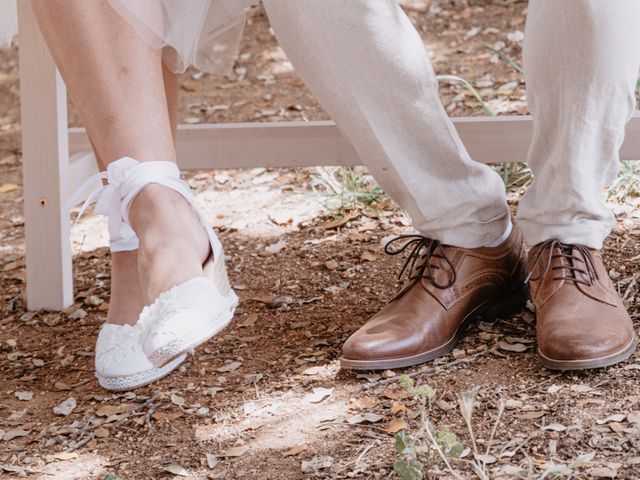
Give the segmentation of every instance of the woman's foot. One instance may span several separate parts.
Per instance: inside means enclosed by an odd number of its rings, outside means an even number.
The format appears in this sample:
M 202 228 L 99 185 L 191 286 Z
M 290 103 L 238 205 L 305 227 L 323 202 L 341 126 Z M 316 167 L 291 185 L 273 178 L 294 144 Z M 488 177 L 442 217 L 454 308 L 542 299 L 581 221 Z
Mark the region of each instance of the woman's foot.
M 154 367 L 143 352 L 140 339 L 141 331 L 136 326 L 144 304 L 138 271 L 138 251 L 128 251 L 112 252 L 111 261 L 111 299 L 106 321 L 99 333 L 96 345 L 95 367 L 97 379 L 102 387 L 111 391 L 131 390 L 154 382 L 168 375 L 186 359 L 185 355 L 180 356 L 160 368 Z
M 164 161 L 141 162 L 125 157 L 109 164 L 107 176 L 112 194 L 104 203 L 105 210 L 112 219 L 118 214 L 122 222 L 109 222 L 112 233 L 116 236 L 123 225 L 130 225 L 137 234 L 139 276 L 145 305 L 136 326 L 140 331 L 140 344 L 151 363 L 157 368 L 163 367 L 182 355 L 191 351 L 221 331 L 231 321 L 238 299 L 228 283 L 222 246 L 204 217 L 195 207 L 193 195 L 188 185 L 180 179 L 180 173 L 175 163 Z
M 165 291 L 190 279 L 203 276 L 203 264 L 211 254 L 209 239 L 193 208 L 180 193 L 159 184 L 148 184 L 133 200 L 129 213 L 131 223 L 139 238 L 138 271 L 144 305 L 150 305 Z

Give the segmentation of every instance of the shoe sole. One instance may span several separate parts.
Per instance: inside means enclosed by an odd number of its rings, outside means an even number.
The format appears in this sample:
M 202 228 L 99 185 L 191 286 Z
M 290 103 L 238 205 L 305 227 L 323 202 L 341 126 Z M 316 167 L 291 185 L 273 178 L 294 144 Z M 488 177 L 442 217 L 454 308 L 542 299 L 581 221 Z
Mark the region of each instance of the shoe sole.
M 539 362 L 545 367 L 551 370 L 567 371 L 572 370 L 581 370 L 601 368 L 617 364 L 629 358 L 637 349 L 638 343 L 635 334 L 633 339 L 625 348 L 618 352 L 604 357 L 582 360 L 558 360 L 552 359 L 544 355 L 538 347 L 537 351 Z
M 144 371 L 136 374 L 124 376 L 107 377 L 96 374 L 99 384 L 105 389 L 111 391 L 128 391 L 148 385 L 166 377 L 185 361 L 187 355 L 183 355 L 176 358 L 162 367 Z
M 485 301 L 466 316 L 452 337 L 446 342 L 440 346 L 417 355 L 391 359 L 369 360 L 354 360 L 343 357 L 340 360 L 341 368 L 352 370 L 382 370 L 403 368 L 428 362 L 445 355 L 452 351 L 464 334 L 467 327 L 478 319 L 492 320 L 500 316 L 510 315 L 521 311 L 524 307 L 528 298 L 527 291 L 523 289 L 504 300 L 495 302 Z
M 207 326 L 198 330 L 190 331 L 188 335 L 183 336 L 171 342 L 157 350 L 147 357 L 156 368 L 160 368 L 181 355 L 188 353 L 192 353 L 196 348 L 209 340 L 226 328 L 233 318 L 235 309 L 240 301 L 234 291 L 230 290 L 225 297 L 226 307 L 221 311 L 210 318 Z

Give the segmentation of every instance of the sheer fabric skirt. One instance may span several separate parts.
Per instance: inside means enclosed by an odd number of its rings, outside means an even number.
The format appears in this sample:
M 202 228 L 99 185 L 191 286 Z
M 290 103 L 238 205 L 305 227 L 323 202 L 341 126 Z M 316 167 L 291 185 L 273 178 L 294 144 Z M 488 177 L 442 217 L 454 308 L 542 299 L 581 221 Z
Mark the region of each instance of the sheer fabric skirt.
M 17 7 L 16 0 L 0 0 L 0 48 L 9 47 L 17 33 L 18 28 L 17 19 Z
M 154 48 L 164 48 L 164 59 L 169 68 L 178 73 L 182 73 L 191 65 L 205 72 L 217 74 L 228 73 L 236 56 L 238 46 L 245 22 L 244 9 L 255 3 L 255 0 L 108 0 L 110 4 L 134 29 L 143 40 Z
M 228 73 L 234 61 L 244 26 L 244 9 L 255 3 L 255 0 L 108 0 L 110 4 L 134 29 L 141 38 L 152 47 L 164 49 L 164 59 L 166 64 L 177 73 L 182 73 L 191 65 L 205 72 L 219 74 Z M 16 0 L 0 0 L 0 48 L 10 47 L 18 31 Z

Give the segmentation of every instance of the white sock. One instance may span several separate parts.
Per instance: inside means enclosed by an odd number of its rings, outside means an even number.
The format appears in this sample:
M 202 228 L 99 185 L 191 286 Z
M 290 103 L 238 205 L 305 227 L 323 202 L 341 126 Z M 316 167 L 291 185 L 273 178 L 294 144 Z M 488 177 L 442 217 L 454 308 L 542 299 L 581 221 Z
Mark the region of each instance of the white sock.
M 498 246 L 502 244 L 510 235 L 512 231 L 513 226 L 510 218 L 509 217 L 509 222 L 506 228 L 504 233 L 497 239 L 494 241 L 490 243 L 485 245 L 485 247 L 488 247 L 493 248 Z

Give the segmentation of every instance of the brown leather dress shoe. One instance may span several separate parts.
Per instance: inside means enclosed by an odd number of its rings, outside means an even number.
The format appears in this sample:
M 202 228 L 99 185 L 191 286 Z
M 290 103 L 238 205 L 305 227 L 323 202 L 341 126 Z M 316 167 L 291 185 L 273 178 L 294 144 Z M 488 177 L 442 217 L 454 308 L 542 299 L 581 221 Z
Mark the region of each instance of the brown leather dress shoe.
M 526 300 L 524 285 L 526 253 L 521 233 L 514 225 L 512 233 L 502 245 L 492 248 L 467 249 L 446 245 L 419 235 L 409 235 L 398 237 L 387 244 L 385 251 L 390 254 L 398 254 L 410 248 L 411 252 L 400 274 L 400 278 L 407 271 L 409 279 L 396 297 L 345 342 L 341 362 L 342 368 L 364 370 L 400 368 L 422 363 L 437 358 L 451 351 L 471 321 L 481 316 L 491 316 L 521 310 Z M 398 242 L 405 242 L 397 249 L 392 248 Z
M 571 370 L 597 368 L 615 364 L 628 358 L 637 349 L 637 342 L 631 319 L 606 271 L 600 252 L 581 245 L 566 244 L 556 240 L 550 240 L 534 246 L 529 255 L 531 296 L 536 308 L 538 352 L 540 362 L 547 368 L 557 370 Z

